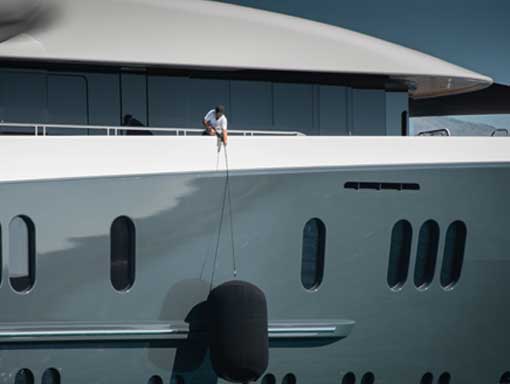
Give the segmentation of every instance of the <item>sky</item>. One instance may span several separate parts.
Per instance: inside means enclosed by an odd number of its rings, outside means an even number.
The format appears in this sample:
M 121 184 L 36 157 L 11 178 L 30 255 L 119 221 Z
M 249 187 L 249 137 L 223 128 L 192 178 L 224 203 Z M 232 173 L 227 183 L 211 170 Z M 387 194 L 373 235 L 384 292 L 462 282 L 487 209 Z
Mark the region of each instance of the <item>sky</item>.
M 497 82 L 510 85 L 510 0 L 383 0 L 216 0 L 224 2 L 248 6 L 310 19 L 335 25 L 367 34 L 427 53 L 471 70 L 490 76 Z M 483 121 L 496 126 L 510 126 L 510 116 L 499 116 L 474 118 L 474 121 Z

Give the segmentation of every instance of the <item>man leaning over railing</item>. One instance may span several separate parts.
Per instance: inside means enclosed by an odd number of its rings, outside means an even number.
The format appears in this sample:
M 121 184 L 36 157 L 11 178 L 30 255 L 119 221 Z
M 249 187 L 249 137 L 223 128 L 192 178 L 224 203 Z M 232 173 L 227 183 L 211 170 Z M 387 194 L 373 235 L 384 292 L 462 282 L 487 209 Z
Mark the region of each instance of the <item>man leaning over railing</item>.
M 218 136 L 226 146 L 228 139 L 228 135 L 227 128 L 228 122 L 226 117 L 224 113 L 224 105 L 218 105 L 213 109 L 208 112 L 205 116 L 202 122 L 203 125 L 206 129 L 203 134 L 204 135 Z

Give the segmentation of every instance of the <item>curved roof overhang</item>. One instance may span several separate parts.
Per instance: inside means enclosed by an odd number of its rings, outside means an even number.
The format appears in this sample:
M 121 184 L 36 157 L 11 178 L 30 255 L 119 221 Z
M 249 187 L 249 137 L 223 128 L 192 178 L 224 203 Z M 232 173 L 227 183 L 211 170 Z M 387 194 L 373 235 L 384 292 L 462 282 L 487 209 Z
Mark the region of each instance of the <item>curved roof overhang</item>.
M 408 89 L 411 97 L 422 98 L 442 96 L 480 90 L 493 83 L 490 78 L 407 48 L 345 29 L 294 17 L 233 5 L 201 0 L 61 0 L 57 2 L 34 0 L 38 3 L 39 17 L 30 17 L 30 22 L 22 22 L 4 31 L 6 40 L 0 43 L 0 60 L 35 60 L 39 61 L 108 64 L 136 66 L 154 66 L 232 70 L 275 71 L 346 74 L 354 76 L 383 76 Z

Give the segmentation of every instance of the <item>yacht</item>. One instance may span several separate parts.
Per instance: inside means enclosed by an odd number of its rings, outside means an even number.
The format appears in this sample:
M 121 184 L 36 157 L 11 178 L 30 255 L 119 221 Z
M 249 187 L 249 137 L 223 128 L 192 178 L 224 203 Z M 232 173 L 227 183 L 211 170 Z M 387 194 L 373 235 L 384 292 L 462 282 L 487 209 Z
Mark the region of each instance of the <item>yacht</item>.
M 357 384 L 451 384 L 510 383 L 509 241 L 510 141 L 503 137 L 448 137 L 448 131 L 430 132 L 429 137 L 409 136 L 410 116 L 507 111 L 508 89 L 488 77 L 407 48 L 338 27 L 249 8 L 201 0 L 61 0 L 57 2 L 34 2 L 21 13 L 11 13 L 0 33 L 0 251 L 0 384 L 63 383 L 181 384 L 226 382 L 213 364 L 200 313 L 213 288 L 232 281 L 245 281 L 263 292 L 267 310 L 268 360 L 254 380 L 264 384 L 328 383 Z M 230 138 L 226 147 L 214 137 L 202 136 L 202 117 L 219 103 L 225 106 Z

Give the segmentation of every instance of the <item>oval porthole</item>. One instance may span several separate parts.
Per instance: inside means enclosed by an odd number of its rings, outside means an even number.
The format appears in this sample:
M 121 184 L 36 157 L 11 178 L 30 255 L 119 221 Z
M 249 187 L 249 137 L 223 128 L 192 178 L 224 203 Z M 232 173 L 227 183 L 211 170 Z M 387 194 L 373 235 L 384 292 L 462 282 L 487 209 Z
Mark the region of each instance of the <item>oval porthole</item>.
M 420 384 L 433 384 L 433 377 L 432 373 L 428 372 L 421 377 Z
M 448 227 L 445 240 L 445 244 L 442 267 L 440 279 L 441 286 L 446 289 L 450 289 L 459 281 L 463 263 L 466 238 L 467 233 L 466 226 L 462 221 L 455 221 Z
M 48 368 L 43 372 L 41 383 L 44 384 L 60 384 L 61 380 L 60 378 L 60 374 L 58 370 L 54 368 Z
M 412 228 L 410 223 L 406 220 L 401 220 L 394 225 L 391 236 L 390 251 L 387 278 L 387 283 L 390 288 L 395 290 L 401 288 L 407 280 L 410 260 L 412 237 Z
M 291 373 L 289 373 L 285 375 L 282 381 L 282 384 L 296 384 L 297 380 L 295 375 Z
M 303 230 L 302 256 L 301 273 L 301 280 L 304 287 L 309 290 L 313 290 L 318 288 L 323 280 L 326 232 L 326 227 L 322 220 L 317 218 L 313 218 L 306 223 Z
M 439 225 L 433 220 L 429 220 L 422 225 L 419 233 L 415 268 L 414 279 L 415 286 L 420 289 L 423 289 L 429 286 L 433 279 L 435 271 L 439 240 Z
M 35 258 L 36 248 L 35 227 L 31 219 L 26 216 L 16 216 L 9 222 L 9 279 L 11 286 L 16 292 L 21 293 L 29 291 L 34 286 L 36 270 L 35 272 L 36 263 Z
M 121 216 L 114 220 L 111 226 L 110 235 L 111 246 L 110 261 L 110 275 L 112 286 L 118 291 L 126 291 L 133 285 L 135 278 L 135 235 L 135 226 L 131 219 L 125 216 Z
M 447 372 L 445 372 L 441 374 L 438 379 L 438 384 L 450 384 L 451 379 L 451 375 Z
M 499 384 L 510 384 L 510 371 L 506 371 L 508 372 L 502 373 L 504 374 L 500 377 Z
M 349 372 L 344 375 L 342 380 L 342 384 L 355 384 L 356 380 L 356 378 L 353 372 Z
M 148 381 L 148 384 L 163 384 L 163 382 L 162 378 L 158 375 L 154 375 L 150 377 Z
M 361 384 L 374 384 L 375 380 L 375 376 L 372 372 L 368 372 L 363 375 L 361 380 Z
M 34 384 L 34 376 L 31 370 L 25 368 L 18 371 L 15 377 L 14 384 Z

